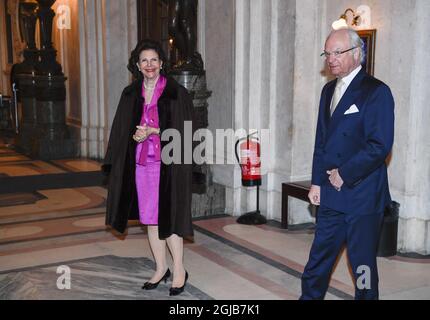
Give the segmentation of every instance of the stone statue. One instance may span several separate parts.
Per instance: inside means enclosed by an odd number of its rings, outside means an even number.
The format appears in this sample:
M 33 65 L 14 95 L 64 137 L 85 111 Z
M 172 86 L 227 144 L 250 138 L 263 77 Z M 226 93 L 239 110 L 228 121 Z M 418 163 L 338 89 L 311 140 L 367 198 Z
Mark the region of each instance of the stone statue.
M 23 2 L 19 2 L 19 30 L 21 38 L 25 42 L 26 46 L 23 52 L 24 60 L 23 62 L 14 64 L 11 69 L 10 79 L 12 88 L 14 83 L 17 85 L 18 93 L 21 89 L 17 80 L 17 74 L 32 74 L 36 71 L 36 67 L 38 63 L 38 51 L 36 47 L 36 42 L 35 38 L 36 32 L 37 10 L 37 3 Z
M 36 11 L 38 6 L 37 3 L 21 2 L 19 4 L 19 27 L 21 38 L 25 41 L 26 45 L 26 49 L 32 50 L 36 49 L 36 39 L 35 41 L 36 27 L 37 13 Z
M 170 37 L 173 39 L 173 45 L 178 49 L 179 55 L 179 60 L 175 66 L 173 66 L 172 71 L 177 72 L 186 71 L 194 73 L 198 73 L 203 71 L 203 62 L 201 57 L 197 50 L 197 12 L 198 0 L 163 0 L 163 2 L 167 3 L 169 15 L 168 16 L 169 23 L 168 28 Z

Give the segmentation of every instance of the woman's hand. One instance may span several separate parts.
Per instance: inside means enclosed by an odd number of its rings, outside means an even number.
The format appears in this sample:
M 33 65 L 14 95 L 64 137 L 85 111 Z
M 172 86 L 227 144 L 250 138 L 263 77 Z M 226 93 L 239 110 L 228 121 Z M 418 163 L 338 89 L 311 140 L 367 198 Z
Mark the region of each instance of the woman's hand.
M 160 130 L 159 128 L 148 127 L 145 123 L 144 126 L 138 126 L 136 127 L 137 129 L 133 137 L 134 140 L 139 143 L 145 141 L 147 138 L 148 137 L 153 134 L 159 134 Z
M 160 134 L 160 130 L 159 128 L 147 127 L 147 132 L 148 136 L 149 136 L 153 134 L 158 135 Z
M 137 129 L 134 135 L 133 134 L 133 139 L 137 142 L 139 143 L 144 141 L 148 136 L 148 132 L 147 134 L 148 128 L 146 124 L 143 125 L 145 126 L 138 126 L 136 127 Z

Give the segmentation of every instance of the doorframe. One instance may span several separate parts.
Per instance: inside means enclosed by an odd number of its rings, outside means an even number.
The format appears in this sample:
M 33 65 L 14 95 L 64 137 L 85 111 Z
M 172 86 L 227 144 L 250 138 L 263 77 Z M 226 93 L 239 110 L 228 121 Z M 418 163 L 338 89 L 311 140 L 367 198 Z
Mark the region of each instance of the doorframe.
M 0 92 L 4 95 L 11 95 L 10 76 L 11 69 L 14 61 L 13 44 L 11 39 L 7 39 L 12 36 L 12 27 L 10 17 L 7 20 L 7 0 L 2 0 L 0 4 L 0 45 L 1 43 L 0 50 Z M 8 32 L 7 23 L 9 23 L 9 35 Z

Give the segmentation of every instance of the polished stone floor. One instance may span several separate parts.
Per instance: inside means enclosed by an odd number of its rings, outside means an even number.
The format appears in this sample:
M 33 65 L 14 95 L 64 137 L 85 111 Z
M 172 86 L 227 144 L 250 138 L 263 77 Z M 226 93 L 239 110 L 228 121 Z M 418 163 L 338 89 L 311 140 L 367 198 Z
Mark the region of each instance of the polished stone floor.
M 226 215 L 194 220 L 195 237 L 185 242 L 185 261 L 190 277 L 184 293 L 174 298 L 167 296 L 171 282 L 163 283 L 154 291 L 142 291 L 141 286 L 150 276 L 154 267 L 145 229 L 135 221 L 131 221 L 126 235 L 119 235 L 104 225 L 105 203 L 107 193 L 102 184 L 98 162 L 84 159 L 75 159 L 56 161 L 43 161 L 31 159 L 16 152 L 4 144 L 0 144 L 0 299 L 43 299 L 62 300 L 67 299 L 122 300 L 126 299 L 233 300 L 297 300 L 300 294 L 300 277 L 307 259 L 313 238 L 313 227 L 294 230 L 279 229 L 279 223 L 272 221 L 262 226 L 238 225 L 233 217 Z M 395 256 L 387 258 L 378 258 L 381 299 L 430 299 L 430 260 Z M 353 287 L 345 253 L 341 255 L 332 277 L 326 300 L 352 299 Z M 65 268 L 71 272 L 64 273 Z

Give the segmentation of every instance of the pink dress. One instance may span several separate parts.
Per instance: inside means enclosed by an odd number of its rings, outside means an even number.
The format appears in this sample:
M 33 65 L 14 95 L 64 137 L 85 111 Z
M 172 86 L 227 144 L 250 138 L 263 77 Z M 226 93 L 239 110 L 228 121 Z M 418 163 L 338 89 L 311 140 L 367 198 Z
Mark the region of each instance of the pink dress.
M 140 222 L 145 225 L 158 225 L 159 184 L 160 180 L 161 150 L 161 144 L 159 135 L 151 135 L 143 142 L 138 144 L 136 150 L 136 172 L 135 176 L 138 199 Z M 143 111 L 140 123 L 142 127 L 146 123 L 149 127 L 159 128 L 158 113 L 157 103 L 166 85 L 166 77 L 160 76 L 155 88 L 151 102 L 143 106 Z M 142 97 L 145 95 L 143 84 L 142 87 Z

